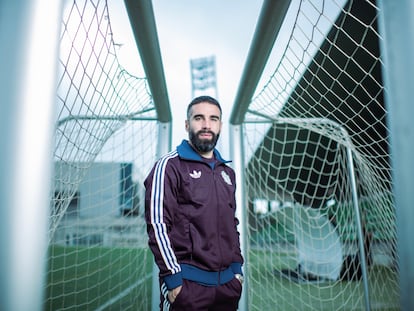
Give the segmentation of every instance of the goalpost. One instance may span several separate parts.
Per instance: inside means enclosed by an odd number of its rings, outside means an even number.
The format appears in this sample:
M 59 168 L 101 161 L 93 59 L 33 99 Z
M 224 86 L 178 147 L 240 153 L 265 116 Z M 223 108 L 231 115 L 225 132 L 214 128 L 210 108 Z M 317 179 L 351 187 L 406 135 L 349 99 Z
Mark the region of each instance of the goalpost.
M 341 275 L 342 268 L 349 274 L 353 274 L 342 259 L 347 256 L 342 254 L 341 240 L 337 237 L 339 232 L 335 232 L 337 224 L 335 212 L 322 211 L 321 214 L 317 213 L 304 218 L 304 222 L 296 225 L 295 244 L 298 251 L 310 257 L 309 264 L 310 268 L 306 271 L 306 262 L 302 261 L 299 254 L 298 258 L 299 262 L 302 266 L 299 272 L 299 277 L 306 277 L 308 272 L 317 278 L 327 278 L 334 281 L 345 276 Z M 350 200 L 348 208 L 353 208 L 348 212 L 353 213 L 355 224 L 350 223 L 349 225 L 354 227 L 354 237 L 357 242 L 354 252 L 357 254 L 358 262 L 354 261 L 356 265 L 360 265 L 361 277 L 363 282 L 365 309 L 371 311 L 368 280 L 368 263 L 372 260 L 367 256 L 372 256 L 370 247 L 366 242 L 371 243 L 367 238 L 364 229 L 363 219 L 361 217 L 357 179 L 355 172 L 353 151 L 354 147 L 350 138 L 345 128 L 331 120 L 327 119 L 280 119 L 273 123 L 284 123 L 293 124 L 301 129 L 306 129 L 335 140 L 337 144 L 336 149 L 345 149 L 343 156 L 343 169 L 349 183 L 346 187 L 349 187 L 350 197 L 344 200 Z M 332 190 L 332 186 L 328 186 L 329 191 L 333 197 L 326 197 L 327 201 L 322 209 L 331 209 L 336 202 L 334 197 L 335 190 Z M 334 236 L 334 244 L 330 240 L 325 246 L 323 242 L 316 248 L 312 249 L 312 244 L 323 238 Z M 332 267 L 327 271 L 323 269 L 332 258 L 338 256 L 339 261 L 335 263 L 334 270 Z M 304 209 L 308 215 L 313 209 L 305 204 L 305 206 L 296 206 L 295 211 Z M 323 171 L 322 165 L 315 164 L 314 169 Z M 315 149 L 315 154 L 317 154 L 321 145 L 318 139 L 318 144 Z M 301 239 L 302 234 L 307 237 L 302 243 L 298 243 Z M 330 225 L 326 222 L 330 222 L 331 228 L 327 231 L 323 229 Z M 313 218 L 318 218 L 319 222 L 312 222 Z M 316 230 L 312 226 L 318 227 L 316 234 L 311 233 Z M 322 264 L 322 269 L 317 269 L 318 264 Z M 331 172 L 329 176 L 334 176 L 335 172 Z M 326 275 L 331 269 L 333 273 Z M 321 216 L 326 213 L 327 218 Z M 316 265 L 316 270 L 311 268 Z M 346 238 L 342 235 L 342 241 Z M 338 180 L 333 182 L 342 183 Z
M 241 119 L 233 128 L 238 190 L 238 212 L 242 220 L 241 237 L 246 257 L 246 280 L 242 306 L 252 310 L 298 310 L 370 309 L 399 309 L 399 295 L 395 211 L 389 154 L 389 131 L 382 78 L 383 62 L 378 48 L 382 39 L 377 27 L 378 9 L 375 1 L 293 0 L 289 8 L 294 18 L 285 21 L 277 41 L 275 50 L 270 57 L 262 74 L 269 81 L 262 81 Z M 149 310 L 151 306 L 153 271 L 153 259 L 146 245 L 145 224 L 143 220 L 142 180 L 161 151 L 163 128 L 157 119 L 156 110 L 146 80 L 130 76 L 118 63 L 107 3 L 74 2 L 64 12 L 61 32 L 55 138 L 53 188 L 50 195 L 50 225 L 45 310 L 104 309 L 108 307 L 121 310 Z
M 352 143 L 345 129 L 327 119 L 307 119 L 281 118 L 269 123 L 246 123 L 244 129 L 250 132 L 245 134 L 246 151 L 255 152 L 248 157 L 249 161 L 245 173 L 245 192 L 247 196 L 248 255 L 249 295 L 249 307 L 258 310 L 271 308 L 273 303 L 285 310 L 294 310 L 297 299 L 301 297 L 302 309 L 340 309 L 346 306 L 352 309 L 370 309 L 372 300 L 386 304 L 399 302 L 396 292 L 384 296 L 380 279 L 373 283 L 372 279 L 382 278 L 383 268 L 393 274 L 395 255 L 389 252 L 395 247 L 392 209 L 389 191 L 373 178 L 371 169 Z M 253 135 L 265 135 L 258 146 L 252 143 L 257 139 Z M 389 286 L 396 286 L 396 275 L 387 281 Z M 381 242 L 372 241 L 373 231 Z M 382 268 L 373 267 L 374 262 Z M 252 134 L 250 128 L 258 132 Z
M 384 101 L 385 88 L 382 79 L 383 62 L 379 47 L 383 39 L 378 29 L 379 8 L 374 0 L 356 1 L 299 1 L 290 2 L 289 10 L 274 42 L 261 42 L 257 39 L 267 35 L 267 40 L 272 40 L 270 33 L 278 30 L 279 24 L 259 21 L 239 88 L 231 120 L 234 145 L 235 166 L 238 170 L 239 208 L 242 236 L 247 236 L 243 246 L 247 260 L 246 271 L 247 277 L 244 310 L 271 310 L 276 307 L 282 310 L 367 310 L 371 308 L 399 310 L 400 290 L 398 280 L 399 273 L 396 234 L 395 202 L 392 190 L 388 114 Z M 265 1 L 261 15 L 265 19 L 272 6 L 272 1 Z M 263 66 L 261 77 L 255 78 L 257 66 Z
M 50 195 L 49 242 L 44 310 L 102 310 L 110 308 L 120 310 L 149 310 L 151 305 L 152 254 L 148 250 L 144 210 L 143 179 L 149 171 L 159 152 L 159 135 L 172 135 L 162 131 L 163 124 L 159 125 L 155 106 L 147 84 L 147 79 L 134 77 L 124 70 L 117 58 L 117 48 L 111 26 L 110 14 L 107 1 L 73 1 L 64 7 L 60 39 L 59 67 L 56 103 L 55 141 L 52 186 Z

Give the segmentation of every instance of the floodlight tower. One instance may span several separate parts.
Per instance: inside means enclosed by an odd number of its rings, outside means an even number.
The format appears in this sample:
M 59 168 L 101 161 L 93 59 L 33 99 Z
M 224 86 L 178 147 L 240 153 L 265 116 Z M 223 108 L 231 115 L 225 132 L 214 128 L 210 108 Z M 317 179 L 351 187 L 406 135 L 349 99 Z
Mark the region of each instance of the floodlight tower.
M 218 96 L 216 80 L 216 73 L 215 56 L 209 56 L 190 60 L 191 68 L 192 92 L 192 98 L 201 95 L 209 95 L 217 98 Z
M 192 92 L 192 98 L 203 95 L 208 95 L 213 97 L 220 101 L 218 98 L 218 93 L 216 79 L 216 68 L 215 55 L 207 57 L 199 58 L 190 60 L 191 68 Z M 226 142 L 228 141 L 227 133 L 221 131 L 221 137 L 218 142 L 218 147 L 223 153 L 221 154 L 226 154 L 225 146 L 229 146 Z

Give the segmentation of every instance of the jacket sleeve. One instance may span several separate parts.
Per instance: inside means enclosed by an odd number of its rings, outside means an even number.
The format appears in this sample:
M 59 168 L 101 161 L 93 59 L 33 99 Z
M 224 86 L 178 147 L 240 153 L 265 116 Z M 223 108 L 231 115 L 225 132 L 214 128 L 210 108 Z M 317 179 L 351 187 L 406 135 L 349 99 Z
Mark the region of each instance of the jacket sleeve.
M 235 250 L 233 257 L 233 261 L 231 265 L 231 268 L 234 274 L 243 274 L 242 268 L 243 266 L 244 260 L 241 252 L 240 239 L 240 234 L 237 229 L 238 224 L 239 226 L 239 221 L 237 217 L 235 216 L 234 218 L 235 236 L 236 245 Z M 234 192 L 232 198 L 233 204 L 237 209 L 236 205 L 235 192 Z M 235 173 L 232 169 L 231 171 L 232 175 L 232 179 L 235 185 Z M 236 185 L 235 188 L 236 190 Z
M 236 240 L 236 246 L 235 251 L 233 255 L 233 261 L 231 265 L 231 268 L 234 274 L 243 274 L 242 268 L 244 261 L 244 260 L 241 253 L 240 242 L 240 235 L 238 231 L 237 230 L 237 226 L 239 222 L 237 218 L 235 218 L 235 222 Z
M 169 235 L 173 218 L 173 212 L 177 204 L 176 196 L 178 191 L 177 186 L 178 182 L 177 177 L 168 159 L 164 157 L 157 162 L 148 176 L 144 183 L 145 187 L 145 217 L 147 225 L 147 231 L 149 239 L 149 246 L 154 256 L 157 265 L 160 271 L 160 276 L 165 283 L 168 289 L 172 289 L 182 284 L 181 268 L 176 257 Z

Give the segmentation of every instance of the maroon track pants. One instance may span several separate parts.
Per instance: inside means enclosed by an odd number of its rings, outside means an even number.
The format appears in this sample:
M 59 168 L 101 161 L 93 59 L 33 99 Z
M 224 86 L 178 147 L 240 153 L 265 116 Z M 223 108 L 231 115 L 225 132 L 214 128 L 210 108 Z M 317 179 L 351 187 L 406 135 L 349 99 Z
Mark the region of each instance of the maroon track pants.
M 160 310 L 165 311 L 235 311 L 237 310 L 242 290 L 242 286 L 238 279 L 234 278 L 226 284 L 214 287 L 212 286 L 204 286 L 194 282 L 186 280 L 183 280 L 182 290 L 181 290 L 173 304 L 170 304 L 167 297 L 167 290 L 164 283 L 161 287 L 161 297 Z

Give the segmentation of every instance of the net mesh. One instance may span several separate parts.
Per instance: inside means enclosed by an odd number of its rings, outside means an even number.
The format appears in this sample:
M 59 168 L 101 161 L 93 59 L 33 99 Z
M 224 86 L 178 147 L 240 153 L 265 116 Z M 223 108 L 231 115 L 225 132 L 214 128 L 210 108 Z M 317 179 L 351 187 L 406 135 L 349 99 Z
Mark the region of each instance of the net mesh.
M 380 56 L 379 45 L 382 39 L 378 31 L 378 10 L 375 1 L 310 1 L 292 1 L 290 11 L 295 17 L 293 22 L 285 21 L 281 37 L 285 36 L 286 47 L 281 54 L 280 35 L 265 70 L 272 71 L 270 77 L 256 93 L 248 108 L 243 125 L 246 173 L 245 179 L 248 204 L 248 300 L 250 310 L 288 310 L 363 310 L 367 308 L 367 299 L 372 308 L 380 310 L 399 310 L 398 268 L 396 262 L 396 229 L 394 205 L 391 189 L 391 171 L 389 155 L 389 135 L 386 121 L 387 113 L 384 104 L 384 88 L 381 75 L 383 64 Z
M 272 74 L 258 90 L 250 105 L 243 124 L 248 224 L 248 253 L 246 258 L 248 310 L 322 310 L 365 309 L 367 294 L 373 310 L 398 310 L 398 293 L 394 203 L 391 190 L 388 129 L 381 72 L 383 66 L 379 49 L 381 38 L 377 25 L 378 11 L 375 1 L 296 0 L 291 3 L 292 20 L 286 20 L 265 71 Z M 45 310 L 150 310 L 152 258 L 148 251 L 143 217 L 142 180 L 155 160 L 157 145 L 157 117 L 145 80 L 130 75 L 119 63 L 113 37 L 107 3 L 103 1 L 74 1 L 66 5 L 62 21 L 57 98 L 54 161 L 55 172 L 51 194 L 50 240 Z M 364 285 L 363 263 L 367 264 L 368 292 Z
M 143 216 L 142 181 L 156 155 L 157 126 L 156 115 L 151 96 L 148 91 L 146 79 L 134 77 L 122 68 L 117 57 L 117 46 L 114 42 L 107 1 L 74 1 L 65 5 L 62 23 L 56 107 L 56 120 L 53 188 L 51 194 L 51 207 L 49 236 L 50 240 L 45 310 L 102 310 L 106 308 L 122 310 L 146 310 L 150 309 L 152 257 L 147 250 L 147 241 Z

